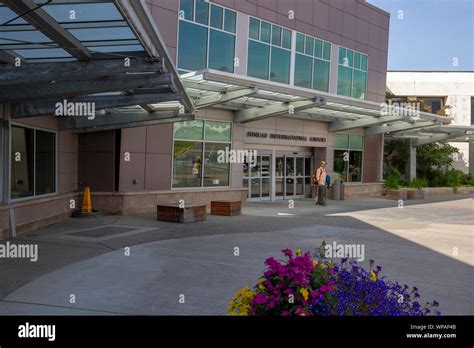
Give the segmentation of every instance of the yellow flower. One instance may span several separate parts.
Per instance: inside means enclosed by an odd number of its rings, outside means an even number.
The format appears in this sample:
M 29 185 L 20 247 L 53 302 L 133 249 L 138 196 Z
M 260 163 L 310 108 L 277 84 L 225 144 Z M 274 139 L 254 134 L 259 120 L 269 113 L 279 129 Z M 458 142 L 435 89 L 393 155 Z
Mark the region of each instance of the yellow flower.
M 236 292 L 236 294 L 234 295 L 228 308 L 228 314 L 232 316 L 241 316 L 248 315 L 248 311 L 250 307 L 250 303 L 255 296 L 255 292 L 250 290 L 249 287 L 244 287 L 244 288 Z
M 308 300 L 309 294 L 308 290 L 306 288 L 302 288 L 301 290 L 300 288 L 300 293 L 301 293 L 304 299 L 304 300 Z
M 295 255 L 298 256 L 302 256 L 302 252 L 301 249 L 297 248 L 296 250 L 295 248 Z
M 313 268 L 316 268 L 318 266 L 318 262 L 315 260 L 313 260 Z
M 371 281 L 376 281 L 377 280 L 377 276 L 375 272 L 373 270 L 371 273 Z

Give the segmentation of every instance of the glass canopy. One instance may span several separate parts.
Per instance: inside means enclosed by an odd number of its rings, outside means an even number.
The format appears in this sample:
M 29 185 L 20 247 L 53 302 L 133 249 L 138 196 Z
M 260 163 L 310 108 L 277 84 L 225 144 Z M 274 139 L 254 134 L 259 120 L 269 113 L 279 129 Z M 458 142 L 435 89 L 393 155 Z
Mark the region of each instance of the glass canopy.
M 137 37 L 114 2 L 108 1 L 82 1 L 78 3 L 69 3 L 59 0 L 54 0 L 48 4 L 45 0 L 36 1 L 38 8 L 44 11 L 73 36 L 92 53 L 110 53 L 118 57 L 123 53 L 123 57 L 143 56 L 144 49 Z M 0 4 L 0 50 L 6 50 L 31 62 L 52 61 L 60 61 L 75 60 L 70 54 L 22 18 L 16 13 L 4 5 Z

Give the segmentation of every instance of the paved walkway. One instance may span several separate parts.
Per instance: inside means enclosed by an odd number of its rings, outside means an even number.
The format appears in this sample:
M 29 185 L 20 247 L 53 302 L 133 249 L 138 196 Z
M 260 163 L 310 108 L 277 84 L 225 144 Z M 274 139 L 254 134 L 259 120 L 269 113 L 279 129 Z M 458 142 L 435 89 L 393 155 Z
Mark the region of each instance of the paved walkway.
M 464 197 L 442 202 L 439 196 L 420 202 L 411 203 L 400 210 L 395 202 L 377 198 L 339 202 L 331 201 L 329 207 L 318 207 L 308 200 L 295 201 L 295 209 L 289 209 L 286 202 L 264 202 L 248 204 L 240 217 L 224 217 L 210 216 L 206 222 L 182 225 L 155 221 L 152 215 L 128 216 L 106 216 L 89 219 L 72 219 L 28 233 L 14 242 L 39 244 L 39 260 L 35 264 L 27 260 L 0 259 L 0 314 L 225 314 L 228 303 L 235 291 L 246 285 L 253 285 L 264 269 L 263 260 L 270 255 L 279 256 L 279 251 L 286 247 L 312 250 L 324 240 L 329 242 L 365 244 L 365 263 L 372 259 L 382 266 L 388 278 L 419 287 L 424 300 L 437 299 L 441 304 L 440 310 L 445 314 L 474 314 L 473 301 L 473 268 L 474 202 Z M 239 247 L 240 255 L 234 256 L 234 247 Z M 71 304 L 71 294 L 76 299 Z

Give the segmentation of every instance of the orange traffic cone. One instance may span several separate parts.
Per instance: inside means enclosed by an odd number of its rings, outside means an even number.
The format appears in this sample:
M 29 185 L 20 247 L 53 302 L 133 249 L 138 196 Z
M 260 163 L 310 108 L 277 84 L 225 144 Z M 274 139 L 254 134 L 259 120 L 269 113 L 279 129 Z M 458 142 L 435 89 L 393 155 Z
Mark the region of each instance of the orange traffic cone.
M 91 200 L 90 193 L 90 189 L 87 185 L 84 189 L 83 201 L 82 212 L 83 213 L 89 214 L 92 213 Z

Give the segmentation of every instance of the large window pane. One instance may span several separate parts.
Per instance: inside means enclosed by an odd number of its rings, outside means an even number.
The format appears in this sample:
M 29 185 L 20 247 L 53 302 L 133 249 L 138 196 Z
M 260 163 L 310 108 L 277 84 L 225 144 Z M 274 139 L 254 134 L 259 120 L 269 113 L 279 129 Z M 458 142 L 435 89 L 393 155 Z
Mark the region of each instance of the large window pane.
M 349 155 L 348 181 L 351 182 L 361 182 L 362 176 L 361 178 L 362 170 L 362 152 L 360 151 L 351 151 Z
M 189 121 L 178 122 L 174 123 L 174 138 L 177 139 L 201 140 L 203 140 L 203 120 L 193 120 Z
M 208 25 L 209 18 L 209 4 L 203 0 L 196 0 L 196 8 L 195 21 L 202 24 L 207 25 Z
M 193 17 L 194 1 L 192 0 L 180 0 L 180 18 L 182 18 L 193 21 Z
M 330 64 L 329 62 L 317 59 L 314 59 L 313 87 L 314 89 L 327 92 L 329 88 L 329 76 Z
M 273 25 L 272 28 L 272 44 L 277 46 L 281 46 L 281 40 L 282 32 L 281 34 L 282 29 L 281 27 Z
M 363 54 L 361 56 L 361 69 L 365 71 L 367 70 L 367 56 Z
M 256 40 L 259 40 L 260 26 L 260 21 L 254 18 L 250 18 L 249 25 L 249 37 Z
M 362 150 L 363 148 L 363 136 L 357 135 L 350 135 L 350 149 L 353 150 Z
M 234 73 L 235 41 L 235 35 L 229 34 L 211 29 L 210 37 L 209 60 L 209 68 L 226 72 Z
M 334 153 L 334 167 L 333 174 L 334 178 L 331 178 L 332 183 L 333 182 L 338 179 L 342 179 L 343 181 L 347 181 L 348 160 L 348 154 L 349 156 L 348 150 L 335 150 Z
M 276 47 L 272 47 L 271 68 L 270 75 L 270 79 L 273 81 L 288 84 L 289 82 L 290 60 L 290 52 Z
M 296 38 L 296 50 L 297 52 L 304 53 L 305 37 L 304 35 L 297 33 Z
M 261 21 L 261 33 L 260 40 L 267 43 L 270 43 L 271 26 L 269 23 Z
M 300 54 L 296 54 L 295 73 L 295 85 L 300 87 L 311 88 L 311 81 L 312 67 L 313 59 L 309 57 Z
M 323 54 L 323 42 L 321 40 L 317 40 L 316 38 L 315 43 L 315 57 L 322 58 Z
M 33 196 L 34 192 L 34 130 L 13 126 L 11 128 L 11 198 L 13 199 L 23 197 Z
M 326 60 L 330 60 L 331 54 L 331 44 L 327 42 L 324 42 L 323 49 L 323 58 Z
M 334 147 L 336 148 L 345 149 L 349 148 L 349 135 L 347 134 L 335 134 L 334 143 Z
M 282 34 L 282 47 L 289 49 L 291 49 L 291 31 L 286 29 L 283 29 Z
M 345 67 L 341 65 L 339 65 L 338 74 L 338 79 L 337 94 L 347 96 L 351 97 L 352 73 L 352 69 L 348 67 Z
M 224 30 L 234 33 L 236 32 L 236 12 L 225 9 L 225 13 Z
M 309 55 L 313 56 L 314 52 L 314 39 L 310 37 L 307 36 L 306 39 L 305 53 Z
M 223 163 L 219 163 L 219 151 L 225 151 L 226 147 L 230 148 L 229 144 L 207 143 L 205 144 L 204 167 L 204 187 L 221 186 L 229 186 L 229 176 L 230 164 L 226 161 Z
M 223 27 L 223 8 L 219 7 L 220 6 L 211 5 L 211 26 L 218 29 L 222 29 Z
M 205 125 L 205 139 L 209 141 L 224 141 L 231 142 L 231 123 L 227 122 L 213 121 L 206 120 Z
M 174 144 L 173 167 L 173 187 L 177 188 L 184 187 L 201 187 L 202 167 L 202 150 L 203 144 L 198 142 L 175 141 Z
M 178 64 L 179 68 L 194 71 L 206 68 L 207 52 L 207 28 L 197 25 L 181 21 L 179 25 L 179 37 Z
M 35 183 L 35 194 L 37 195 L 53 193 L 55 192 L 56 168 L 56 158 L 55 154 L 56 142 L 54 133 L 46 132 L 37 130 L 35 138 L 36 147 L 35 148 L 35 166 L 36 170 L 35 172 L 36 176 Z
M 269 60 L 269 46 L 265 44 L 258 43 L 253 41 L 249 41 L 248 66 L 248 76 L 264 79 L 268 80 Z
M 358 70 L 354 70 L 353 74 L 354 78 L 352 90 L 352 97 L 356 98 L 363 99 L 365 98 L 366 86 L 366 72 L 363 72 Z

